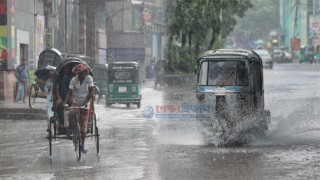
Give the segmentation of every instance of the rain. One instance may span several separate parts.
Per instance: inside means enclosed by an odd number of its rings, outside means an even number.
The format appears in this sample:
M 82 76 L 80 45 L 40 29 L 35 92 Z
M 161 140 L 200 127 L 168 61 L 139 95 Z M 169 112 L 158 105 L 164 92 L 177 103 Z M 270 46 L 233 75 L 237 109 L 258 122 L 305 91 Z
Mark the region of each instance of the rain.
M 320 125 L 319 121 L 320 87 L 320 26 L 319 1 L 297 0 L 227 0 L 195 0 L 191 1 L 173 0 L 36 0 L 28 2 L 21 0 L 0 0 L 0 136 L 0 179 L 39 179 L 43 180 L 66 179 L 107 179 L 114 180 L 131 179 L 180 180 L 191 179 L 316 179 L 320 178 Z M 29 76 L 26 80 L 17 75 L 22 66 Z M 24 67 L 22 61 L 27 60 Z

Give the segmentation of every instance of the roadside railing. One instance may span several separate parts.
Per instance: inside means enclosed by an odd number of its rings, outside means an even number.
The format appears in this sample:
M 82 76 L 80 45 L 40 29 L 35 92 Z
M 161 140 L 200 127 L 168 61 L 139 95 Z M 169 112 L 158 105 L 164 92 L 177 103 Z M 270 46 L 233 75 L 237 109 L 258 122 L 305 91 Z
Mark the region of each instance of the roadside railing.
M 194 74 L 179 74 L 177 75 L 165 75 L 165 82 L 168 86 L 185 85 L 194 85 L 196 82 L 196 75 Z

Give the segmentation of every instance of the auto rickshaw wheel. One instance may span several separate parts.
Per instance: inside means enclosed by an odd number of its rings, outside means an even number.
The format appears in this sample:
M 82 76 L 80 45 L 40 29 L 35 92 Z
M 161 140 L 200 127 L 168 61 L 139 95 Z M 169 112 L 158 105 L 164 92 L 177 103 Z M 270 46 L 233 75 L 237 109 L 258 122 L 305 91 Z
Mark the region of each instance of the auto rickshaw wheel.
M 106 103 L 106 104 L 108 107 L 112 105 L 112 103 Z
M 140 100 L 137 104 L 137 108 L 140 108 L 141 107 L 141 103 Z
M 126 103 L 126 107 L 129 108 L 130 108 L 130 103 Z

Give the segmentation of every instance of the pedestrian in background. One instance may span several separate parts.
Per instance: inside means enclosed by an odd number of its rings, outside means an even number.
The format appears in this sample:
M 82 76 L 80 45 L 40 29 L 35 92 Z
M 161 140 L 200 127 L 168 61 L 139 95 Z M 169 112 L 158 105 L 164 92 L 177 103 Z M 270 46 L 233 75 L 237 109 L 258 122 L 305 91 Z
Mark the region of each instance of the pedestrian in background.
M 30 77 L 29 74 L 29 67 L 26 66 L 27 60 L 22 58 L 21 63 L 16 69 L 15 75 L 17 79 L 17 89 L 16 93 L 15 102 L 19 101 L 20 94 L 23 88 L 23 102 L 26 103 L 25 98 L 26 100 L 26 94 L 29 84 Z

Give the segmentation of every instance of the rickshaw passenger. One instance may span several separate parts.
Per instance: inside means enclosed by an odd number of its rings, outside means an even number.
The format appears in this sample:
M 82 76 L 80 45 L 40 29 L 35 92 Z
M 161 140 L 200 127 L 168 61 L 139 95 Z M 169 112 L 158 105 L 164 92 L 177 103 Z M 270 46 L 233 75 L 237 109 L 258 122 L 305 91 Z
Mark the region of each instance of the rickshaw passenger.
M 89 106 L 87 105 L 89 101 L 92 97 L 93 96 L 94 84 L 93 79 L 91 75 L 89 75 L 89 71 L 87 67 L 83 64 L 79 64 L 74 67 L 72 71 L 77 74 L 76 76 L 72 78 L 70 83 L 69 88 L 68 94 L 64 102 L 72 102 L 72 107 L 80 107 L 84 106 L 86 108 L 72 108 L 69 113 L 68 115 L 70 125 L 72 123 L 70 120 L 74 119 L 71 117 L 75 114 L 73 113 L 78 113 L 79 115 L 80 130 L 81 132 L 82 147 L 80 148 L 83 153 L 87 153 L 87 151 L 84 146 L 85 136 L 86 138 L 88 120 L 89 110 Z M 70 136 L 70 127 L 68 131 L 67 129 L 67 136 Z
M 44 88 L 46 93 L 47 93 L 47 104 L 46 108 L 47 112 L 48 128 L 49 131 L 50 128 L 50 119 L 53 115 L 54 114 L 52 110 L 53 104 L 52 94 L 53 86 L 55 78 L 55 72 L 54 70 L 50 70 L 50 78 L 47 80 Z
M 56 102 L 57 106 L 57 112 L 59 119 L 59 125 L 58 130 L 59 128 L 59 133 L 64 133 L 66 126 L 65 128 L 64 112 L 64 103 L 63 103 L 65 99 L 69 89 L 69 85 L 71 80 L 73 76 L 70 71 L 69 68 L 69 66 L 65 65 L 62 70 L 62 74 L 57 78 L 57 94 L 56 92 L 57 100 Z

